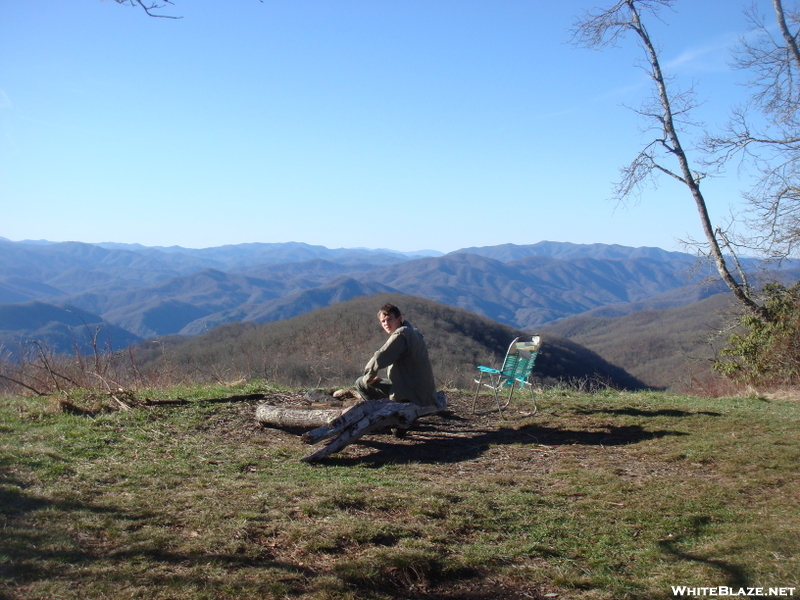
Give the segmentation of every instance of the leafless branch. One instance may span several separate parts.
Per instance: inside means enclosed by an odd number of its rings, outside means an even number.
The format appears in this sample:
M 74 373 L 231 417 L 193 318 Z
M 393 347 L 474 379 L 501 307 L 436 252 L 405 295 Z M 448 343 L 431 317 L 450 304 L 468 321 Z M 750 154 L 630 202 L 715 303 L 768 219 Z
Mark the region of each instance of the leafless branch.
M 578 45 L 597 48 L 613 46 L 626 34 L 633 33 L 645 55 L 640 64 L 653 83 L 653 95 L 638 112 L 657 134 L 622 172 L 622 180 L 615 187 L 616 200 L 623 200 L 626 196 L 640 192 L 642 183 L 660 173 L 668 175 L 686 187 L 694 201 L 705 237 L 709 255 L 714 261 L 718 274 L 738 300 L 751 311 L 761 315 L 765 314 L 763 308 L 751 298 L 749 288 L 744 281 L 737 281 L 728 266 L 717 235 L 720 230 L 713 227 L 701 186 L 705 173 L 693 167 L 684 144 L 684 128 L 696 125 L 691 120 L 691 112 L 696 106 L 693 90 L 673 92 L 671 82 L 662 69 L 659 52 L 642 19 L 643 14 L 657 18 L 660 9 L 674 5 L 674 0 L 619 0 L 610 9 L 588 11 L 574 26 L 572 40 Z
M 28 385 L 21 381 L 7 375 L 0 374 L 0 379 L 3 379 L 12 383 L 28 390 L 39 396 L 46 396 L 47 394 L 36 389 L 29 385 Z
M 734 66 L 750 75 L 747 84 L 751 94 L 748 107 L 735 107 L 724 131 L 705 137 L 704 146 L 709 155 L 708 162 L 721 165 L 735 157 L 739 158 L 739 169 L 752 168 L 758 181 L 744 196 L 747 201 L 746 222 L 754 232 L 748 245 L 769 259 L 779 259 L 796 254 L 800 248 L 800 50 L 797 39 L 800 32 L 800 12 L 786 10 L 782 0 L 772 0 L 773 12 L 772 26 L 754 5 L 744 13 L 750 25 L 750 33 L 741 39 L 734 51 Z M 759 115 L 764 122 L 759 124 Z
M 179 16 L 160 14 L 152 11 L 158 11 L 164 8 L 168 5 L 175 5 L 171 0 L 160 0 L 164 3 L 150 2 L 146 3 L 141 0 L 113 0 L 119 4 L 142 8 L 148 16 L 158 18 L 179 19 L 183 18 Z

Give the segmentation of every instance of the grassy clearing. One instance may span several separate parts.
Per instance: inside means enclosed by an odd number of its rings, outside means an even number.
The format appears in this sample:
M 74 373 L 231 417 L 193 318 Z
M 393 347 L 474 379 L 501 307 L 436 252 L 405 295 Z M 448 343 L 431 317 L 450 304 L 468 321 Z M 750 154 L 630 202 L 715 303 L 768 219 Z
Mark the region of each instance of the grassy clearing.
M 257 383 L 237 388 L 177 389 L 148 396 L 189 399 L 190 405 L 118 410 L 90 396 L 72 399 L 67 413 L 55 399 L 5 399 L 0 408 L 0 599 L 174 599 L 295 598 L 309 599 L 392 598 L 506 598 L 647 599 L 672 598 L 671 586 L 795 587 L 800 596 L 800 479 L 798 475 L 800 403 L 759 398 L 704 399 L 656 393 L 602 393 L 590 395 L 551 390 L 541 397 L 542 413 L 531 417 L 523 401 L 500 420 L 496 414 L 470 415 L 470 396 L 451 392 L 451 413 L 426 419 L 403 440 L 376 434 L 315 466 L 298 462 L 310 450 L 292 433 L 259 428 L 253 418 L 256 402 L 206 403 L 202 399 L 264 390 L 278 403 L 292 394 Z

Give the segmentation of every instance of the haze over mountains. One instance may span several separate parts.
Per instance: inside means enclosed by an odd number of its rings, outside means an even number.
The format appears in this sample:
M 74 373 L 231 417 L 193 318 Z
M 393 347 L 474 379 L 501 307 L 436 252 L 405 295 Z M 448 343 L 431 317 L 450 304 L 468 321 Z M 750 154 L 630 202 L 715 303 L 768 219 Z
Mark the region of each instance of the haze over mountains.
M 13 242 L 0 237 L 0 339 L 7 347 L 13 342 L 41 335 L 58 349 L 72 350 L 77 327 L 105 327 L 116 349 L 140 340 L 175 334 L 194 336 L 231 321 L 267 322 L 288 318 L 359 296 L 381 293 L 401 293 L 422 297 L 467 310 L 519 329 L 533 331 L 574 316 L 620 317 L 637 311 L 678 307 L 702 300 L 722 290 L 721 286 L 700 284 L 707 272 L 697 268 L 695 256 L 653 248 L 632 248 L 615 245 L 542 242 L 535 244 L 467 248 L 445 255 L 432 251 L 412 253 L 364 249 L 333 249 L 301 243 L 254 243 L 198 249 L 107 243 L 102 244 L 33 242 Z M 780 276 L 788 280 L 797 280 L 799 268 L 791 264 Z

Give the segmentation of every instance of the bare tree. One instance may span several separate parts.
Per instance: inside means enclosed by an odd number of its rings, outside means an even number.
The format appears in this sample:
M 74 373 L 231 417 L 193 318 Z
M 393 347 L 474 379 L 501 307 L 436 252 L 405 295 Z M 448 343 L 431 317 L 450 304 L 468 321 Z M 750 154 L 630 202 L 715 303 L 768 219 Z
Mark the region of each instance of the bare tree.
M 119 4 L 142 8 L 148 16 L 160 18 L 179 19 L 183 17 L 160 14 L 154 11 L 159 11 L 167 7 L 167 5 L 175 5 L 171 0 L 161 0 L 161 2 L 137 0 L 113 0 Z
M 754 5 L 744 13 L 751 26 L 750 35 L 742 39 L 735 51 L 735 66 L 747 72 L 750 77 L 748 84 L 751 94 L 749 106 L 734 109 L 727 129 L 720 134 L 706 138 L 707 147 L 720 164 L 739 154 L 746 164 L 755 166 L 758 175 L 756 184 L 745 196 L 749 206 L 750 223 L 756 233 L 747 245 L 770 258 L 781 258 L 797 254 L 800 249 L 800 49 L 797 38 L 800 27 L 800 14 L 797 9 L 786 11 L 782 0 L 772 0 L 776 28 L 771 27 Z M 748 109 L 757 111 L 754 117 Z
M 622 179 L 615 186 L 615 198 L 621 202 L 632 196 L 638 196 L 645 182 L 651 181 L 659 175 L 667 175 L 684 185 L 694 201 L 705 239 L 703 252 L 714 262 L 718 274 L 739 302 L 750 311 L 763 318 L 769 317 L 756 300 L 734 253 L 726 257 L 722 248 L 733 249 L 724 231 L 712 224 L 705 198 L 701 189 L 701 183 L 706 174 L 691 162 L 683 143 L 687 128 L 696 126 L 690 119 L 690 114 L 695 105 L 693 90 L 673 91 L 671 82 L 662 71 L 659 52 L 642 19 L 643 13 L 658 17 L 660 9 L 672 6 L 676 0 L 619 0 L 611 8 L 588 11 L 577 21 L 573 30 L 573 41 L 579 45 L 592 48 L 602 48 L 613 46 L 627 34 L 633 34 L 644 53 L 644 59 L 639 63 L 652 82 L 652 94 L 637 112 L 645 119 L 654 135 L 629 165 L 622 169 Z

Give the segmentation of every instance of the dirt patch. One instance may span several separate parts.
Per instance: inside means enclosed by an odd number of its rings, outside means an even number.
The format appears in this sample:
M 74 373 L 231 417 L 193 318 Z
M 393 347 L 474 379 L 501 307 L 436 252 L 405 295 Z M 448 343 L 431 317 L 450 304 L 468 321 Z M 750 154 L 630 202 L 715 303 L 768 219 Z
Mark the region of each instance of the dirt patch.
M 501 417 L 496 410 L 472 413 L 472 396 L 468 393 L 448 393 L 448 411 L 421 418 L 403 439 L 394 437 L 389 430 L 365 436 L 338 453 L 324 459 L 319 463 L 334 465 L 427 463 L 437 465 L 440 476 L 463 477 L 472 473 L 503 472 L 507 478 L 520 471 L 548 475 L 564 460 L 596 466 L 604 465 L 625 480 L 644 480 L 651 477 L 669 475 L 686 469 L 686 465 L 669 462 L 660 457 L 643 460 L 641 453 L 631 451 L 637 443 L 682 433 L 670 430 L 663 431 L 638 425 L 623 425 L 604 414 L 582 415 L 549 407 L 534 415 L 528 410 L 508 407 Z M 231 444 L 252 443 L 271 446 L 294 444 L 310 453 L 313 447 L 301 443 L 299 435 L 303 432 L 262 427 L 255 419 L 255 409 L 260 402 L 269 402 L 277 406 L 309 406 L 302 394 L 272 394 L 261 400 L 232 403 L 208 424 L 216 438 Z

